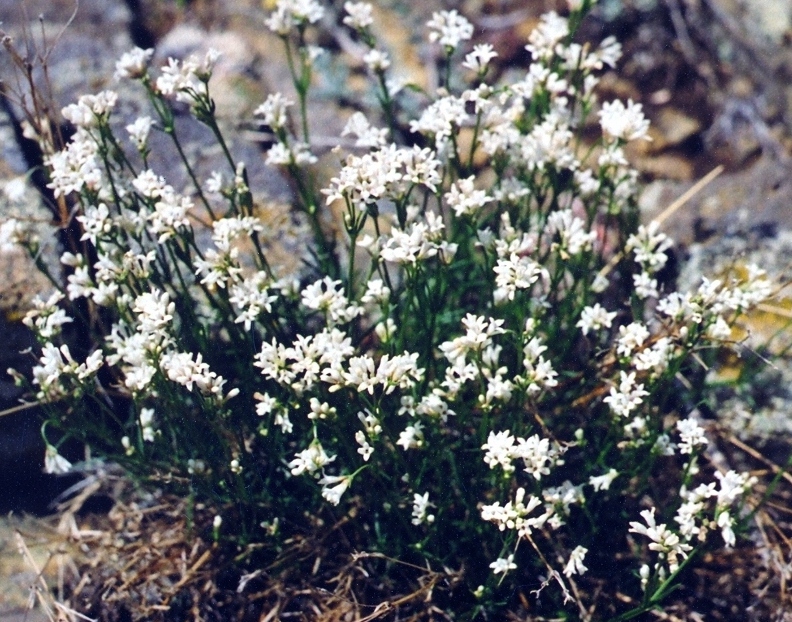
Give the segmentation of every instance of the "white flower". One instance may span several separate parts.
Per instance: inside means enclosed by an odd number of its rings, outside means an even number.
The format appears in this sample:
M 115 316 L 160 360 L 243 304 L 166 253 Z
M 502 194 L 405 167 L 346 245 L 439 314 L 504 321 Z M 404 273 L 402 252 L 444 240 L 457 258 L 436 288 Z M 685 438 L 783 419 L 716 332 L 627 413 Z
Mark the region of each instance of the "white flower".
M 313 474 L 335 460 L 336 456 L 331 456 L 327 454 L 319 442 L 315 440 L 308 448 L 296 454 L 294 459 L 288 465 L 292 475 L 297 476 L 306 472 Z
M 526 373 L 522 383 L 525 387 L 526 392 L 531 393 L 536 393 L 540 391 L 544 388 L 552 388 L 558 385 L 557 377 L 557 373 L 553 368 L 552 363 L 541 355 L 547 348 L 538 337 L 529 337 L 530 330 L 526 330 L 526 341 L 523 347 L 523 352 L 524 356 L 523 363 Z
M 638 322 L 634 322 L 626 326 L 619 326 L 619 337 L 617 343 L 617 353 L 621 356 L 628 356 L 643 345 L 644 342 L 648 339 L 650 334 L 646 326 Z
M 200 282 L 213 291 L 218 287 L 224 289 L 228 286 L 238 283 L 242 270 L 238 265 L 236 260 L 239 250 L 235 248 L 227 253 L 220 253 L 216 250 L 211 248 L 206 251 L 204 259 L 196 258 L 193 262 L 196 276 L 203 276 Z
M 202 353 L 196 353 L 194 360 L 192 353 L 176 352 L 170 352 L 162 355 L 160 362 L 160 367 L 170 380 L 184 386 L 191 392 L 194 386 L 204 394 L 220 396 L 225 380 L 214 372 L 210 371 L 208 364 L 203 361 Z M 232 396 L 230 391 L 228 397 Z
M 310 150 L 310 146 L 302 142 L 296 142 L 290 145 L 280 142 L 273 145 L 267 152 L 265 163 L 272 166 L 290 166 L 302 164 L 312 164 L 316 162 L 317 158 Z
M 575 169 L 580 165 L 574 153 L 573 142 L 574 135 L 567 123 L 561 116 L 550 114 L 540 123 L 536 124 L 528 135 L 522 138 L 519 144 L 519 155 L 530 169 L 544 170 L 549 164 L 558 169 Z
M 104 358 L 101 350 L 96 350 L 87 357 L 83 363 L 77 363 L 72 356 L 67 345 L 63 345 L 59 348 L 49 342 L 44 344 L 39 362 L 33 369 L 33 383 L 39 386 L 40 390 L 37 394 L 37 399 L 44 401 L 54 401 L 70 394 L 79 394 L 88 379 L 95 375 L 104 363 Z
M 106 90 L 94 95 L 84 95 L 80 97 L 77 103 L 68 105 L 61 110 L 63 117 L 77 127 L 88 128 L 96 126 L 100 120 L 107 118 L 117 102 L 118 94 L 113 91 Z
M 528 289 L 542 277 L 550 277 L 546 269 L 531 258 L 513 253 L 506 259 L 499 259 L 493 269 L 496 275 L 495 281 L 497 288 L 495 294 L 496 300 L 514 300 L 517 290 Z
M 81 297 L 90 297 L 95 288 L 87 266 L 77 266 L 72 274 L 67 277 L 67 293 L 70 300 L 75 300 Z
M 266 26 L 272 31 L 281 36 L 286 36 L 297 26 L 309 23 L 315 23 L 322 19 L 325 11 L 321 4 L 315 0 L 278 0 L 273 13 L 265 21 Z
M 593 487 L 595 491 L 608 490 L 610 486 L 619 474 L 615 469 L 611 468 L 607 473 L 599 476 L 591 476 L 589 479 L 589 484 Z
M 738 473 L 734 470 L 730 470 L 725 474 L 716 471 L 715 476 L 720 482 L 720 488 L 717 493 L 717 504 L 718 508 L 727 508 L 736 501 L 744 494 L 757 482 L 756 477 L 743 473 Z
M 58 450 L 54 446 L 47 444 L 45 449 L 44 470 L 46 474 L 64 474 L 69 472 L 72 467 L 72 463 L 59 454 Z
M 81 241 L 90 240 L 95 246 L 97 243 L 97 239 L 105 236 L 111 232 L 113 227 L 113 223 L 110 217 L 109 209 L 105 203 L 101 203 L 97 206 L 90 205 L 84 209 L 84 214 L 76 217 L 83 227 L 84 233 L 81 238 Z
M 464 179 L 460 179 L 453 183 L 444 197 L 446 201 L 458 217 L 465 215 L 473 214 L 487 203 L 493 200 L 484 190 L 476 190 L 474 185 L 475 179 L 474 175 Z
M 151 48 L 145 50 L 138 47 L 135 47 L 130 51 L 123 54 L 116 64 L 116 70 L 114 75 L 117 80 L 124 78 L 134 79 L 138 79 L 143 77 L 147 71 L 148 63 L 155 51 Z
M 550 440 L 546 438 L 540 439 L 539 435 L 535 434 L 526 439 L 516 438 L 517 444 L 510 452 L 510 459 L 522 459 L 525 466 L 525 471 L 530 474 L 538 481 L 545 475 L 550 475 L 550 467 L 563 464 L 560 456 L 564 453 L 564 449 L 556 445 L 551 445 Z
M 729 511 L 723 511 L 718 515 L 717 524 L 721 529 L 721 533 L 727 548 L 733 547 L 736 542 L 736 538 L 733 529 L 735 522 L 731 516 Z
M 506 371 L 505 366 L 497 371 L 494 375 L 488 367 L 483 370 L 483 375 L 487 381 L 486 393 L 479 395 L 479 403 L 485 408 L 491 408 L 493 401 L 508 402 L 511 398 L 513 393 L 514 385 L 512 381 L 508 379 L 504 379 L 503 375 Z
M 650 347 L 636 354 L 634 358 L 633 365 L 637 371 L 652 371 L 651 376 L 656 376 L 662 374 L 667 367 L 670 360 L 674 354 L 674 345 L 671 339 L 667 337 L 661 337 Z
M 171 301 L 168 292 L 161 292 L 156 288 L 150 292 L 146 292 L 137 297 L 133 304 L 132 310 L 138 315 L 139 331 L 144 334 L 156 333 L 164 330 L 170 324 L 173 319 L 175 311 L 175 303 Z
M 373 23 L 373 19 L 372 14 L 373 8 L 371 4 L 366 2 L 350 2 L 348 1 L 344 3 L 344 10 L 347 14 L 343 20 L 344 24 L 356 30 L 363 30 Z
M 383 304 L 387 302 L 391 294 L 391 290 L 383 283 L 382 279 L 376 278 L 370 280 L 367 284 L 366 290 L 361 299 L 362 304 Z
M 614 36 L 608 36 L 601 42 L 598 50 L 594 53 L 603 64 L 615 69 L 617 61 L 622 57 L 622 46 Z
M 484 462 L 492 469 L 499 465 L 507 473 L 513 472 L 515 468 L 512 463 L 514 457 L 514 447 L 515 439 L 507 429 L 501 432 L 489 432 L 488 440 L 481 448 L 486 451 L 484 458 Z
M 139 421 L 141 429 L 141 433 L 142 437 L 145 442 L 153 442 L 155 439 L 155 430 L 153 426 L 154 414 L 154 410 L 151 408 L 142 408 L 139 415 Z
M 636 234 L 631 234 L 626 243 L 626 251 L 634 251 L 636 260 L 646 273 L 653 274 L 663 268 L 668 258 L 665 252 L 672 246 L 672 242 L 668 236 L 659 231 L 659 225 L 658 221 L 653 221 L 647 226 L 641 225 Z
M 18 246 L 24 242 L 26 235 L 26 229 L 23 223 L 14 218 L 9 218 L 0 224 L 0 252 L 9 253 L 14 251 Z
M 707 336 L 714 340 L 726 340 L 730 338 L 732 333 L 732 329 L 728 322 L 722 316 L 717 316 L 714 322 L 707 328 Z
M 262 116 L 265 124 L 271 127 L 275 131 L 286 126 L 288 122 L 287 109 L 295 103 L 279 92 L 270 94 L 264 102 L 254 110 L 253 115 Z
M 633 275 L 633 283 L 636 295 L 642 299 L 659 296 L 658 287 L 658 283 L 656 279 L 652 278 L 650 274 L 642 271 L 642 272 Z
M 65 298 L 62 293 L 56 291 L 47 299 L 45 300 L 36 295 L 32 301 L 33 309 L 29 310 L 23 319 L 23 323 L 30 328 L 35 330 L 40 339 L 49 340 L 61 332 L 61 328 L 64 324 L 72 322 L 74 320 L 67 316 L 64 310 L 56 305 Z
M 598 271 L 590 286 L 592 292 L 597 293 L 602 293 L 608 288 L 609 284 L 608 277 Z
M 417 493 L 413 494 L 412 524 L 417 526 L 423 523 L 433 523 L 436 517 L 432 514 L 428 514 L 428 508 L 434 504 L 429 502 L 429 493 L 425 492 L 422 496 Z
M 464 17 L 455 10 L 443 11 L 433 13 L 432 19 L 426 24 L 431 30 L 429 36 L 429 40 L 433 42 L 437 42 L 448 48 L 455 49 L 461 41 L 469 40 L 473 34 L 473 25 Z
M 401 445 L 404 451 L 410 449 L 422 447 L 424 443 L 423 428 L 422 424 L 419 422 L 415 422 L 415 423 L 406 427 L 400 434 L 396 444 Z
M 417 222 L 407 226 L 404 230 L 395 228 L 391 232 L 391 236 L 385 240 L 380 251 L 380 256 L 384 261 L 400 264 L 410 264 L 414 265 L 421 261 L 437 256 L 440 246 L 436 243 L 438 235 L 433 233 L 425 222 Z
M 272 309 L 272 303 L 278 299 L 277 295 L 269 293 L 268 286 L 270 282 L 266 274 L 259 272 L 252 276 L 237 283 L 232 283 L 229 289 L 229 301 L 241 310 L 234 323 L 244 323 L 245 330 L 250 330 L 251 326 L 263 312 L 271 313 Z
M 155 174 L 151 169 L 147 169 L 140 172 L 132 182 L 132 186 L 143 196 L 147 198 L 159 198 L 166 190 L 166 188 L 170 188 L 166 183 L 164 178 Z
M 311 397 L 309 403 L 311 412 L 308 414 L 308 418 L 313 420 L 318 419 L 327 419 L 328 417 L 332 418 L 337 415 L 337 410 L 335 407 L 331 407 L 329 403 L 325 402 L 321 402 L 315 397 Z
M 474 46 L 473 51 L 467 54 L 462 66 L 471 70 L 482 75 L 486 70 L 490 61 L 499 55 L 494 50 L 492 44 L 478 44 Z
M 374 451 L 373 446 L 369 444 L 366 438 L 365 434 L 362 430 L 358 430 L 355 434 L 355 440 L 361 446 L 356 450 L 363 458 L 364 462 L 368 462 L 370 458 Z
M 625 155 L 624 149 L 617 144 L 619 143 L 612 143 L 605 146 L 598 159 L 598 165 L 603 168 L 608 168 L 612 167 L 618 169 L 630 166 Z
M 352 476 L 348 475 L 333 476 L 325 475 L 318 481 L 323 487 L 321 493 L 323 498 L 333 505 L 338 505 L 343 494 L 348 488 L 352 481 Z
M 385 51 L 377 49 L 372 49 L 363 56 L 363 61 L 370 71 L 377 73 L 387 70 L 391 64 L 390 56 Z
M 681 442 L 679 446 L 681 454 L 692 454 L 696 445 L 701 445 L 706 446 L 708 442 L 704 429 L 694 419 L 690 418 L 677 421 L 676 426 L 680 434 Z
M 347 323 L 362 313 L 363 309 L 357 305 L 351 304 L 343 292 L 341 280 L 333 280 L 329 277 L 325 277 L 307 286 L 301 291 L 302 304 L 307 308 L 324 312 L 331 325 Z
M 582 503 L 586 500 L 582 490 L 583 485 L 573 485 L 569 480 L 565 480 L 560 486 L 547 488 L 542 491 L 542 496 L 547 505 L 568 516 L 572 505 Z M 553 528 L 559 528 L 563 523 L 563 517 L 557 513 L 550 519 L 550 523 Z
M 420 402 L 415 406 L 413 414 L 417 414 L 439 419 L 445 423 L 448 417 L 457 414 L 453 410 L 449 408 L 448 403 L 442 398 L 440 389 L 434 389 L 430 394 L 422 397 Z M 402 402 L 403 408 L 405 403 L 403 398 Z M 399 414 L 404 414 L 400 409 Z
M 562 259 L 577 255 L 591 248 L 596 238 L 596 233 L 592 231 L 586 231 L 586 224 L 581 218 L 574 216 L 571 209 L 552 212 L 547 220 L 547 232 L 552 235 L 557 233 L 560 238 L 559 246 L 560 246 Z
M 104 179 L 98 154 L 98 146 L 89 133 L 82 126 L 78 129 L 65 149 L 52 155 L 45 159 L 45 164 L 49 169 L 51 181 L 48 187 L 53 189 L 55 198 L 68 195 L 74 192 L 79 192 L 85 189 L 93 191 L 98 191 L 103 187 Z
M 205 182 L 204 186 L 206 191 L 211 194 L 218 194 L 222 193 L 223 187 L 224 182 L 222 173 L 218 171 L 213 171 Z
M 648 135 L 649 121 L 644 117 L 641 104 L 636 104 L 630 99 L 626 107 L 619 99 L 609 103 L 604 103 L 598 114 L 603 131 L 609 138 L 628 141 L 639 139 L 651 140 Z
M 153 119 L 148 116 L 143 116 L 136 119 L 133 123 L 126 126 L 126 131 L 128 132 L 130 139 L 135 145 L 138 150 L 142 150 L 145 147 L 150 130 L 154 123 Z
M 121 439 L 121 444 L 124 449 L 127 456 L 132 456 L 135 452 L 135 447 L 128 436 L 123 436 Z
M 555 53 L 556 46 L 565 38 L 569 35 L 569 30 L 568 21 L 564 18 L 560 16 L 556 12 L 552 11 L 543 15 L 540 20 L 540 24 L 533 30 L 529 36 L 529 44 L 524 47 L 532 54 L 534 60 L 549 60 Z
M 542 505 L 542 501 L 533 495 L 524 503 L 526 491 L 521 487 L 517 489 L 514 501 L 509 501 L 503 506 L 498 502 L 488 505 L 483 505 L 481 509 L 482 520 L 494 522 L 498 527 L 500 531 L 511 530 L 516 530 L 519 536 L 530 535 L 533 528 L 541 528 L 553 512 L 552 509 L 538 517 L 528 518 L 528 514 L 538 507 Z
M 468 352 L 482 352 L 492 344 L 492 337 L 504 333 L 506 329 L 503 328 L 504 320 L 483 316 L 478 316 L 469 313 L 462 319 L 462 324 L 466 331 L 465 335 L 439 345 L 439 349 L 452 364 L 464 366 L 465 358 Z
M 200 79 L 205 80 L 209 79 L 217 62 L 223 54 L 215 48 L 210 47 L 206 52 L 197 69 L 196 74 Z
M 196 74 L 199 64 L 197 57 L 191 56 L 182 61 L 169 57 L 166 65 L 162 67 L 161 72 L 155 82 L 156 91 L 164 97 L 176 96 L 180 101 L 190 90 L 197 94 L 205 89 L 205 84 L 203 88 L 198 81 Z M 191 99 L 190 95 L 186 96 Z
M 613 320 L 617 314 L 616 312 L 609 312 L 598 303 L 585 307 L 581 313 L 581 317 L 576 326 L 580 328 L 585 336 L 591 331 L 597 331 L 606 328 L 610 328 Z
M 386 145 L 387 128 L 377 128 L 371 125 L 365 115 L 361 112 L 355 112 L 349 119 L 341 132 L 341 136 L 346 136 L 350 134 L 357 136 L 355 147 L 372 148 L 378 148 Z
M 450 136 L 466 123 L 469 117 L 465 102 L 462 98 L 447 96 L 439 99 L 424 109 L 419 119 L 410 121 L 410 132 L 419 132 L 427 136 L 433 136 L 438 150 L 444 149 Z
M 588 551 L 588 549 L 578 545 L 571 553 L 568 561 L 563 571 L 564 576 L 570 577 L 575 574 L 581 575 L 585 573 L 588 569 L 583 562 Z
M 498 574 L 502 573 L 505 574 L 512 570 L 517 568 L 517 566 L 514 562 L 514 555 L 510 554 L 507 558 L 499 558 L 495 560 L 497 561 L 491 563 L 489 567 L 491 568 L 494 574 Z
M 644 390 L 644 385 L 635 383 L 636 372 L 626 373 L 620 370 L 620 379 L 619 388 L 611 386 L 609 395 L 603 399 L 603 402 L 609 404 L 612 412 L 618 416 L 627 417 L 639 405 L 643 402 L 643 397 L 650 394 Z
M 696 495 L 695 492 L 688 495 L 685 502 L 680 505 L 674 519 L 679 525 L 680 534 L 689 542 L 695 535 L 701 537 L 706 534 L 706 530 L 696 523 L 696 518 L 704 509 L 703 499 L 707 497 Z M 705 485 L 702 484 L 699 488 Z
M 676 571 L 679 565 L 679 557 L 687 558 L 687 552 L 693 548 L 689 545 L 682 543 L 678 535 L 668 529 L 665 524 L 657 525 L 655 521 L 655 509 L 641 511 L 641 515 L 647 526 L 637 522 L 631 522 L 629 531 L 643 535 L 650 539 L 649 549 L 666 554 L 671 572 Z

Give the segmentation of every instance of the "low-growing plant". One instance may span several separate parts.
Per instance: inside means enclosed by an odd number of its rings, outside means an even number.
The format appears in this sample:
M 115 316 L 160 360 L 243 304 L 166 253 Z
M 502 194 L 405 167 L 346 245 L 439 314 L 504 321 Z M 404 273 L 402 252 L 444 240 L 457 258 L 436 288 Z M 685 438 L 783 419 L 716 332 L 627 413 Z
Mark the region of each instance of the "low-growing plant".
M 597 74 L 618 61 L 621 46 L 610 37 L 595 48 L 576 42 L 575 32 L 591 1 L 573 2 L 569 18 L 547 13 L 527 41 L 533 64 L 516 83 L 487 81 L 496 51 L 486 43 L 461 51 L 474 27 L 456 11 L 436 12 L 426 28 L 438 52 L 441 86 L 433 94 L 390 78 L 390 58 L 375 36 L 370 4 L 347 2 L 338 16 L 315 0 L 280 0 L 266 23 L 284 42 L 297 100 L 273 93 L 255 112 L 275 138 L 265 158 L 293 181 L 293 205 L 282 208 L 251 193 L 247 166 L 236 159 L 223 137 L 209 85 L 216 54 L 170 61 L 158 72 L 149 67 L 152 50 L 134 49 L 118 61 L 118 79 L 138 81 L 153 110 L 120 130 L 112 116 L 118 97 L 113 90 L 85 96 L 62 111 L 75 132 L 63 150 L 47 152 L 46 165 L 55 199 L 69 206 L 82 247 L 63 251 L 65 286 L 38 301 L 25 320 L 42 343 L 30 390 L 46 409 L 45 438 L 78 439 L 140 480 L 215 508 L 214 537 L 241 546 L 263 542 L 274 555 L 292 535 L 336 524 L 351 550 L 381 553 L 379 573 L 396 573 L 388 558 L 462 576 L 447 612 L 471 618 L 508 606 L 518 586 L 538 595 L 535 612 L 590 620 L 591 585 L 612 597 L 605 616 L 624 621 L 660 605 L 695 555 L 708 545 L 732 545 L 743 527 L 750 476 L 700 465 L 708 438 L 693 409 L 703 391 L 701 363 L 729 341 L 734 319 L 771 293 L 769 281 L 757 267 L 742 281 L 703 280 L 698 290 L 680 294 L 661 278 L 671 244 L 656 222 L 640 226 L 636 203 L 637 175 L 625 159 L 624 144 L 648 139 L 648 123 L 639 104 L 596 100 Z M 337 173 L 322 183 L 310 134 L 309 93 L 318 48 L 310 43 L 327 20 L 342 24 L 361 46 L 380 110 L 352 114 L 341 135 L 347 138 Z M 203 180 L 182 150 L 175 119 L 184 108 L 211 130 L 228 164 Z M 149 165 L 151 130 L 170 136 L 195 187 L 182 194 Z M 287 265 L 273 263 L 270 249 L 286 236 L 309 242 L 305 256 Z M 55 472 L 71 468 L 52 441 L 47 444 L 46 467 Z M 603 134 L 593 143 L 580 136 L 584 123 L 596 114 Z M 24 232 L 11 222 L 4 233 L 26 244 Z M 61 330 L 74 325 L 78 340 L 62 338 Z

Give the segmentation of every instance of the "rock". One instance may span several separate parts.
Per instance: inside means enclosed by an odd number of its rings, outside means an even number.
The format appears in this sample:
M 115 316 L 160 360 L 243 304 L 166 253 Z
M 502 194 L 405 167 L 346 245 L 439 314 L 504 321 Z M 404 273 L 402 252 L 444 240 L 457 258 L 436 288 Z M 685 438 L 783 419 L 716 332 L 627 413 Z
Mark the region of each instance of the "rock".
M 792 180 L 788 175 L 789 163 L 784 159 L 779 160 L 768 156 L 761 156 L 754 165 L 743 171 L 723 174 L 693 197 L 663 224 L 665 231 L 680 243 L 686 246 L 714 235 L 748 235 L 767 237 L 775 231 L 792 230 L 792 213 L 788 207 L 792 202 Z M 657 216 L 674 200 L 683 194 L 690 185 L 661 179 L 646 187 L 641 197 L 642 217 L 646 222 Z
M 746 17 L 746 23 L 753 26 L 761 34 L 777 44 L 781 42 L 784 36 L 792 26 L 792 0 L 744 0 L 744 5 Z
M 702 125 L 700 121 L 673 107 L 663 107 L 653 116 L 652 123 L 658 131 L 659 135 L 652 144 L 652 150 L 659 151 L 670 146 L 677 146 L 701 131 Z
M 666 153 L 655 156 L 634 158 L 632 164 L 640 171 L 654 177 L 672 180 L 686 181 L 692 179 L 694 172 L 692 163 L 688 158 L 670 153 Z
M 25 176 L 26 166 L 22 153 L 17 147 L 9 116 L 0 112 L 0 143 L 3 147 L 0 162 L 0 207 L 3 223 L 12 218 L 18 221 L 43 244 L 42 255 L 50 269 L 58 275 L 58 265 L 53 261 L 52 246 L 53 227 L 49 225 L 52 215 L 41 203 Z M 18 247 L 3 248 L 0 240 L 0 312 L 12 317 L 17 317 L 27 309 L 36 293 L 47 291 L 52 287 L 46 278 L 35 266 L 34 262 L 24 250 Z

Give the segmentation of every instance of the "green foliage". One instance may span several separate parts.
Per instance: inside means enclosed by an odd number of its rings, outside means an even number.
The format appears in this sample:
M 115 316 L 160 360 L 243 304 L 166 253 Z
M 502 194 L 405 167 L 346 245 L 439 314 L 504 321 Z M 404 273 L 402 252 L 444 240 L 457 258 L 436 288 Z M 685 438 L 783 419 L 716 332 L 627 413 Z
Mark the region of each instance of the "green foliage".
M 612 605 L 617 620 L 628 620 L 658 605 L 715 530 L 731 545 L 750 480 L 746 475 L 701 472 L 696 459 L 708 441 L 688 405 L 700 398 L 678 380 L 693 373 L 695 352 L 729 340 L 729 322 L 769 293 L 769 282 L 755 269 L 747 282 L 707 282 L 690 294 L 671 293 L 659 279 L 670 243 L 656 223 L 640 227 L 635 198 L 637 176 L 624 157 L 625 142 L 645 139 L 648 125 L 638 104 L 595 100 L 596 74 L 619 58 L 619 45 L 610 39 L 593 51 L 573 40 L 588 1 L 566 19 L 549 13 L 528 41 L 534 64 L 517 84 L 488 84 L 492 47 L 477 45 L 460 67 L 458 47 L 472 35 L 472 26 L 454 11 L 435 14 L 429 25 L 443 78 L 437 97 L 394 84 L 363 4 L 347 3 L 344 23 L 363 45 L 380 111 L 353 115 L 343 134 L 356 138 L 337 175 L 320 190 L 311 143 L 308 98 L 317 50 L 306 43 L 325 10 L 316 2 L 281 1 L 267 23 L 283 39 L 298 101 L 274 94 L 256 111 L 277 139 L 266 158 L 294 181 L 293 214 L 251 195 L 246 167 L 235 160 L 222 135 L 208 85 L 216 55 L 171 62 L 157 75 L 148 68 L 148 51 L 136 50 L 122 57 L 117 72 L 147 90 L 153 113 L 128 128 L 136 154 L 118 137 L 111 115 L 118 96 L 110 91 L 83 98 L 63 113 L 78 130 L 68 146 L 48 159 L 53 191 L 74 204 L 84 246 L 65 253 L 66 286 L 27 316 L 43 347 L 31 390 L 50 409 L 49 423 L 154 486 L 165 487 L 217 509 L 214 537 L 242 545 L 266 541 L 275 552 L 290 536 L 340 521 L 348 547 L 436 569 L 461 570 L 467 594 L 447 606 L 469 617 L 507 605 L 516 585 L 543 593 L 539 610 L 573 617 L 586 606 L 586 581 L 599 581 L 641 603 L 629 610 Z M 179 142 L 174 110 L 184 104 L 215 136 L 228 167 L 201 181 Z M 195 188 L 183 195 L 147 166 L 151 129 L 170 136 Z M 273 248 L 287 239 L 310 240 L 304 266 L 273 264 Z M 76 358 L 58 342 L 61 326 L 76 325 L 86 352 Z M 586 151 L 579 130 L 597 109 L 603 137 Z M 327 205 L 341 205 L 343 234 L 330 234 Z M 211 221 L 211 245 L 197 241 L 201 218 Z M 50 445 L 47 466 L 58 471 L 69 466 Z

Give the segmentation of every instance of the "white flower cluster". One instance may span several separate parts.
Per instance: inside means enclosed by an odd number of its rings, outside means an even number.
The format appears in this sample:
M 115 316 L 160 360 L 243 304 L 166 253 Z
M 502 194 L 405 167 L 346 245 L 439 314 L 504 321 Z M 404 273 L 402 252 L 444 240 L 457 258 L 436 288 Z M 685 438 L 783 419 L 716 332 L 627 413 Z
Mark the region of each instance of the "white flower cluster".
M 523 460 L 524 470 L 531 475 L 538 481 L 545 475 L 549 475 L 552 467 L 562 465 L 565 461 L 560 457 L 565 453 L 565 448 L 552 444 L 548 438 L 540 439 L 538 435 L 534 435 L 528 438 L 515 438 L 507 431 L 496 433 L 490 432 L 488 440 L 481 448 L 486 451 L 483 461 L 493 468 L 498 465 L 507 473 L 513 472 L 515 468 L 513 464 L 513 460 Z
M 641 515 L 645 523 L 630 522 L 630 531 L 645 536 L 650 540 L 649 549 L 658 553 L 659 558 L 654 567 L 661 577 L 667 574 L 663 564 L 667 564 L 668 572 L 674 573 L 693 548 L 692 542 L 705 540 L 709 531 L 713 529 L 720 529 L 724 543 L 730 548 L 736 541 L 734 530 L 736 521 L 733 515 L 734 506 L 742 500 L 756 482 L 756 478 L 731 470 L 726 473 L 716 472 L 715 476 L 719 483 L 701 484 L 691 491 L 684 488 L 679 492 L 683 502 L 677 510 L 674 520 L 678 526 L 677 530 L 671 529 L 665 524 L 657 524 L 655 520 L 655 508 L 642 511 Z M 709 499 L 715 499 L 714 507 L 710 508 Z M 648 569 L 642 573 L 648 574 Z
M 131 51 L 124 53 L 116 64 L 115 78 L 118 80 L 123 79 L 139 79 L 146 75 L 148 68 L 148 64 L 153 54 L 154 50 L 135 47 Z
M 437 42 L 447 48 L 456 49 L 462 41 L 467 41 L 473 36 L 473 26 L 469 21 L 455 10 L 450 11 L 445 11 L 435 12 L 427 25 L 430 29 L 429 40 L 433 42 Z
M 608 102 L 599 107 L 600 159 L 584 157 L 574 137 L 596 105 L 594 72 L 617 63 L 621 48 L 610 38 L 594 49 L 572 42 L 571 22 L 553 12 L 543 17 L 527 44 L 533 62 L 514 85 L 482 84 L 496 52 L 491 44 L 478 44 L 460 62 L 473 86 L 456 89 L 449 79 L 433 98 L 394 90 L 386 78 L 391 58 L 376 45 L 372 4 L 346 1 L 343 22 L 368 49 L 362 57 L 375 78 L 384 118 L 354 112 L 337 140 L 344 164 L 320 192 L 308 166 L 316 161 L 304 117 L 302 138 L 294 136 L 290 115 L 303 115 L 315 49 L 304 46 L 305 29 L 324 20 L 325 8 L 318 0 L 278 0 L 266 24 L 290 46 L 298 43 L 302 74 L 292 69 L 300 105 L 275 92 L 254 111 L 277 137 L 265 160 L 291 175 L 314 240 L 307 268 L 286 276 L 267 251 L 265 238 L 276 235 L 260 201 L 253 200 L 247 170 L 227 153 L 231 173 L 216 171 L 200 181 L 189 167 L 196 189 L 178 191 L 148 165 L 148 135 L 154 126 L 172 133 L 172 100 L 187 101 L 198 119 L 208 122 L 212 107 L 207 84 L 218 54 L 170 60 L 157 77 L 148 77 L 151 50 L 136 49 L 121 57 L 117 77 L 141 80 L 156 101 L 157 119 L 142 115 L 125 129 L 144 166 L 107 162 L 96 140 L 118 100 L 112 90 L 81 98 L 63 114 L 78 129 L 66 149 L 47 158 L 54 195 L 76 201 L 75 222 L 85 249 L 62 253 L 67 293 L 36 300 L 25 320 L 44 345 L 33 379 L 39 400 L 51 402 L 95 391 L 106 402 L 104 365 L 116 391 L 132 402 L 119 447 L 129 460 L 143 460 L 179 445 L 179 467 L 203 486 L 231 476 L 264 499 L 276 490 L 254 490 L 265 471 L 273 486 L 303 476 L 328 504 L 339 505 L 358 477 L 372 478 L 354 494 L 365 504 L 376 489 L 376 512 L 403 514 L 398 522 L 427 536 L 421 545 L 433 546 L 431 535 L 445 532 L 449 510 L 492 522 L 512 543 L 556 538 L 557 580 L 586 573 L 589 550 L 559 530 L 602 499 L 612 499 L 635 485 L 635 467 L 659 456 L 672 456 L 700 478 L 695 462 L 708 438 L 696 419 L 678 415 L 675 430 L 655 399 L 688 354 L 715 340 L 726 340 L 735 317 L 771 294 L 770 282 L 759 268 L 749 267 L 747 281 L 704 280 L 695 292 L 664 293 L 657 276 L 667 263 L 671 242 L 657 223 L 631 228 L 636 173 L 627 165 L 625 142 L 648 138 L 648 124 L 639 103 Z M 718 528 L 727 546 L 735 543 L 736 518 L 752 478 L 731 471 L 680 495 L 682 502 L 672 522 L 657 524 L 654 507 L 629 525 L 658 557 L 655 572 L 673 573 L 708 532 Z M 67 347 L 52 343 L 71 319 L 64 308 L 75 300 L 89 309 L 92 326 L 106 333 L 85 361 L 76 362 Z M 473 37 L 473 25 L 454 10 L 435 13 L 428 24 L 430 40 L 442 47 L 449 70 L 457 48 Z M 169 431 L 180 409 L 207 420 L 224 449 L 221 461 L 207 455 L 189 434 L 182 440 Z M 482 453 L 464 466 L 473 490 L 486 491 L 472 502 L 459 493 L 468 482 L 444 483 L 445 470 L 471 451 Z M 489 564 L 494 574 L 504 575 L 517 568 L 516 545 Z M 48 443 L 46 468 L 62 472 L 71 466 Z M 343 226 L 331 233 L 323 210 L 341 212 Z M 406 133 L 411 146 L 396 144 Z
M 97 350 L 88 356 L 84 362 L 80 363 L 74 360 L 67 345 L 63 345 L 59 348 L 51 343 L 45 343 L 42 349 L 42 354 L 37 365 L 33 367 L 33 383 L 40 388 L 36 396 L 41 402 L 53 402 L 73 394 L 80 394 L 84 389 L 83 385 L 89 380 L 93 379 L 104 363 L 104 358 L 101 350 Z
M 612 140 L 630 141 L 648 138 L 649 121 L 644 117 L 641 104 L 637 104 L 629 99 L 627 107 L 619 99 L 612 102 L 603 104 L 599 113 L 601 126 L 605 135 Z
M 94 95 L 84 95 L 80 97 L 77 103 L 68 105 L 62 109 L 61 113 L 65 119 L 77 127 L 84 128 L 89 128 L 97 126 L 100 122 L 107 119 L 117 102 L 118 96 L 116 92 L 107 90 Z
M 60 334 L 62 325 L 73 321 L 58 304 L 64 299 L 64 295 L 59 292 L 54 292 L 46 301 L 37 296 L 32 301 L 33 308 L 27 312 L 23 320 L 24 324 L 35 331 L 39 339 L 46 341 Z
M 267 19 L 265 23 L 270 30 L 281 36 L 286 36 L 294 29 L 309 23 L 314 24 L 323 18 L 325 10 L 317 0 L 278 0 L 275 6 L 275 10 Z
M 374 23 L 372 15 L 373 8 L 371 4 L 366 2 L 352 2 L 348 1 L 344 3 L 344 10 L 347 15 L 343 18 L 343 23 L 351 28 L 358 30 L 362 30 Z
M 52 189 L 55 197 L 65 196 L 85 190 L 97 194 L 107 193 L 104 176 L 100 167 L 100 160 L 98 156 L 98 146 L 89 132 L 83 128 L 78 128 L 68 145 L 64 150 L 51 155 L 44 161 L 49 170 L 51 182 L 47 186 Z
M 434 192 L 441 179 L 439 171 L 441 164 L 436 158 L 434 152 L 426 148 L 400 148 L 392 144 L 362 156 L 350 155 L 337 177 L 332 178 L 328 187 L 324 191 L 328 205 L 337 200 L 349 201 L 354 205 L 364 206 L 382 199 L 402 200 L 413 186 L 422 185 Z
M 158 93 L 165 97 L 175 97 L 177 101 L 181 101 L 193 105 L 198 104 L 208 96 L 207 82 L 221 54 L 215 49 L 209 49 L 202 59 L 195 55 L 191 55 L 182 61 L 170 57 L 155 82 L 155 87 Z

